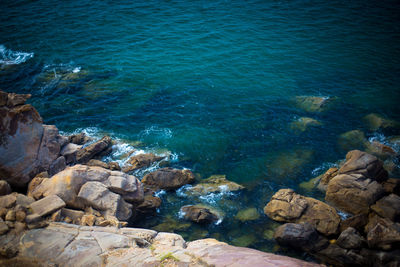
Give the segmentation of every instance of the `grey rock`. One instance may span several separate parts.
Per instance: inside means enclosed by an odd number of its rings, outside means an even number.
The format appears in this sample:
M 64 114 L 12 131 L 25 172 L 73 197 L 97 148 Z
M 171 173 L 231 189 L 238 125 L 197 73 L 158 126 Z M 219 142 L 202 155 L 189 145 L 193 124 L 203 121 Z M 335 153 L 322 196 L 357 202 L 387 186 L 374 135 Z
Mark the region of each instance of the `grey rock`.
M 66 167 L 66 161 L 64 156 L 60 156 L 51 164 L 48 172 L 50 176 L 52 176 L 59 172 L 64 170 Z
M 34 213 L 39 214 L 37 215 L 44 216 L 50 214 L 66 206 L 65 202 L 59 197 L 56 195 L 51 195 L 37 201 L 31 204 L 30 207 Z
M 366 242 L 364 238 L 358 233 L 356 229 L 350 227 L 341 233 L 336 242 L 336 244 L 343 248 L 348 249 L 360 249 L 364 244 Z

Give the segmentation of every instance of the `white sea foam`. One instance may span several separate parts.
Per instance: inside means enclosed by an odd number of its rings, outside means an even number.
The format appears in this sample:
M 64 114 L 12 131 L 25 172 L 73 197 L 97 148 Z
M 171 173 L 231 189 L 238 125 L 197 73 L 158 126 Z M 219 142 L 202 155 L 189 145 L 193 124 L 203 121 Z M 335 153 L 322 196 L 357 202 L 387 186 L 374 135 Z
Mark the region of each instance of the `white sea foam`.
M 342 220 L 344 220 L 352 216 L 351 215 L 351 214 L 346 213 L 342 211 L 337 211 L 338 215 L 340 216 Z
M 312 176 L 316 176 L 320 175 L 328 169 L 333 167 L 337 167 L 338 165 L 336 163 L 326 162 L 322 164 L 316 168 L 311 172 Z
M 11 49 L 7 49 L 4 45 L 0 45 L 0 64 L 3 65 L 13 65 L 20 64 L 26 61 L 34 56 L 34 53 L 21 52 L 17 51 L 12 51 Z
M 187 196 L 186 192 L 192 188 L 192 185 L 186 184 L 188 185 L 185 185 L 181 187 L 177 190 L 176 191 L 177 196 L 182 197 L 187 197 Z
M 156 126 L 152 126 L 148 128 L 147 128 L 142 131 L 141 131 L 139 135 L 142 137 L 149 136 L 157 136 L 161 138 L 165 138 L 167 139 L 172 138 L 173 134 L 171 129 L 167 128 L 160 128 Z

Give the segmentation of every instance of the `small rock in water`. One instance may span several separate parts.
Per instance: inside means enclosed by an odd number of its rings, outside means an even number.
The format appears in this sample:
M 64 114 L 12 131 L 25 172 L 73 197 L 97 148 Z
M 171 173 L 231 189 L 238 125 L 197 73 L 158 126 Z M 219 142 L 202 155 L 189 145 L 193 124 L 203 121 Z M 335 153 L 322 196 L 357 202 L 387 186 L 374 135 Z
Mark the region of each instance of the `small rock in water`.
M 321 112 L 326 111 L 329 107 L 330 103 L 335 99 L 330 97 L 312 96 L 297 96 L 295 100 L 298 107 L 308 112 Z
M 322 124 L 321 122 L 312 118 L 306 117 L 302 117 L 290 123 L 290 129 L 294 131 L 295 132 L 303 132 L 307 130 L 308 128 L 317 126 L 321 126 Z
M 342 134 L 338 137 L 338 142 L 339 148 L 343 150 L 343 151 L 347 151 L 355 149 L 359 149 L 364 150 L 368 143 L 363 132 L 359 130 L 353 130 Z
M 243 222 L 247 221 L 256 220 L 260 217 L 260 215 L 257 210 L 256 208 L 247 208 L 249 209 L 241 210 L 239 211 L 235 217 L 237 219 Z

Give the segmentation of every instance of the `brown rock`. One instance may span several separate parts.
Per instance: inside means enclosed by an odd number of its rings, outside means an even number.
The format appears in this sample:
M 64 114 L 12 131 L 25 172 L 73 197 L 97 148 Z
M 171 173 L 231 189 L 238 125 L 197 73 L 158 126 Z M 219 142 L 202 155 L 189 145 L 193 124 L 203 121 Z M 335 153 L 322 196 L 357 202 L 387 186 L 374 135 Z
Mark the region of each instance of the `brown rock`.
M 0 222 L 0 235 L 2 235 L 8 232 L 9 230 L 9 228 L 7 224 L 5 223 L 7 222 L 1 221 Z
M 94 215 L 84 215 L 81 220 L 81 225 L 93 226 L 95 224 L 96 218 Z
M 66 167 L 66 161 L 64 156 L 61 156 L 56 159 L 56 160 L 52 162 L 49 168 L 49 170 L 48 172 L 50 176 L 52 176 L 59 172 L 63 171 Z
M 84 212 L 79 210 L 75 210 L 64 208 L 62 208 L 61 211 L 61 217 L 66 218 L 64 217 L 68 217 L 75 223 L 81 220 L 84 214 L 85 214 Z
M 8 97 L 8 93 L 0 90 L 0 107 L 6 106 L 7 104 Z
M 337 233 L 338 227 L 340 222 L 340 218 L 335 209 L 324 203 L 315 199 L 301 196 L 290 189 L 281 189 L 274 195 L 269 203 L 265 206 L 264 210 L 265 214 L 276 221 L 291 222 L 307 222 L 314 226 L 319 232 L 325 235 L 331 235 Z
M 336 244 L 343 248 L 348 249 L 360 249 L 364 244 L 366 242 L 364 238 L 358 233 L 356 229 L 350 227 L 341 233 L 336 242 Z
M 77 145 L 72 143 L 69 143 L 63 147 L 60 153 L 61 155 L 65 157 L 66 161 L 67 164 L 76 162 L 76 155 L 78 152 L 82 147 L 81 145 Z
M 330 168 L 323 174 L 323 175 L 320 181 L 320 184 L 324 186 L 324 187 L 326 191 L 326 186 L 327 186 L 330 180 L 338 174 L 338 168 L 334 167 Z
M 119 166 L 118 162 L 109 162 L 108 165 L 108 169 L 117 171 L 121 171 L 121 167 Z
M 16 220 L 20 222 L 25 222 L 26 214 L 26 212 L 22 210 L 17 210 L 16 213 Z
M 14 232 L 18 234 L 23 233 L 26 228 L 26 225 L 24 223 L 20 222 L 15 222 L 14 227 Z
M 383 162 L 378 159 L 374 156 L 358 150 L 354 150 L 347 153 L 346 157 L 346 161 L 344 165 L 340 168 L 338 174 L 360 174 L 367 178 L 381 182 L 387 180 L 388 176 L 387 171 L 383 169 Z
M 30 207 L 32 209 L 33 213 L 35 213 L 41 216 L 44 216 L 54 212 L 61 208 L 65 207 L 65 203 L 61 198 L 56 195 L 51 195 L 37 201 L 31 204 Z
M 16 214 L 15 210 L 9 210 L 6 215 L 5 218 L 6 221 L 12 221 L 12 222 L 16 220 Z
M 24 105 L 25 103 L 31 96 L 30 94 L 22 94 L 8 93 L 8 97 L 7 104 L 8 107 L 13 107 L 21 105 Z
M 346 231 L 345 230 L 350 227 L 353 228 L 354 228 L 360 232 L 363 232 L 364 228 L 364 227 L 368 222 L 368 214 L 364 213 L 361 213 L 348 218 L 340 222 L 340 232 Z
M 381 143 L 377 141 L 373 141 L 367 145 L 367 147 L 366 151 L 371 154 L 372 154 L 381 159 L 384 160 L 391 157 L 395 156 L 397 153 L 391 147 Z
M 369 231 L 367 236 L 368 246 L 372 248 L 376 248 L 386 250 L 391 250 L 394 245 L 398 245 L 400 242 L 400 224 L 391 222 L 387 218 L 382 220 L 378 220 L 380 221 Z
M 336 176 L 329 182 L 325 198 L 327 202 L 331 203 L 340 209 L 347 212 L 354 214 L 367 213 L 371 205 L 383 195 L 384 191 L 381 185 L 374 180 L 366 178 L 361 174 L 340 174 Z
M 194 186 L 188 190 L 188 193 L 196 195 L 204 195 L 209 193 L 224 192 L 233 192 L 241 190 L 245 189 L 244 188 L 243 186 L 236 183 L 228 180 L 227 178 L 226 180 L 226 175 L 213 175 L 208 178 L 203 180 L 198 184 Z
M 393 193 L 399 195 L 400 195 L 400 179 L 393 178 L 389 178 L 389 179 L 383 182 L 382 185 L 386 194 L 390 194 Z
M 91 140 L 91 138 L 87 136 L 86 135 L 86 134 L 82 132 L 78 134 L 76 134 L 69 136 L 69 142 L 78 145 L 83 145 Z
M 146 195 L 144 196 L 144 200 L 141 204 L 137 206 L 137 210 L 142 213 L 155 213 L 158 207 L 159 209 L 160 205 L 161 207 L 162 201 L 159 197 L 152 196 L 150 193 L 150 195 Z
M 181 170 L 169 168 L 163 168 L 151 173 L 150 173 L 143 177 L 142 182 L 144 184 L 161 189 L 171 190 L 176 189 L 186 184 L 194 182 L 195 178 L 193 173 L 189 170 Z
M 136 170 L 141 168 L 148 167 L 153 163 L 161 160 L 165 157 L 157 156 L 152 153 L 146 153 L 144 154 L 138 154 L 131 157 L 127 162 L 130 165 L 125 166 L 123 169 L 124 172 L 128 172 Z
M 79 163 L 84 163 L 95 157 L 95 156 L 99 154 L 110 147 L 111 147 L 112 141 L 110 137 L 108 136 L 104 136 L 103 138 L 96 142 L 92 144 L 77 151 L 76 156 L 76 161 Z
M 329 244 L 329 246 L 321 250 L 317 253 L 313 254 L 316 258 L 327 264 L 330 264 L 336 266 L 365 266 L 368 262 L 366 258 L 361 255 L 358 251 L 353 250 L 349 250 L 342 248 L 336 244 Z
M 181 212 L 184 214 L 184 218 L 191 221 L 202 224 L 206 224 L 214 222 L 218 220 L 219 218 L 217 214 L 215 213 L 210 209 L 204 206 L 200 205 L 188 205 L 190 206 L 185 206 L 181 208 Z
M 394 194 L 390 194 L 389 196 L 384 197 L 376 202 L 375 204 L 371 206 L 371 209 L 380 216 L 386 218 L 387 218 L 393 221 L 396 221 L 400 219 L 400 198 L 399 196 Z
M 14 206 L 16 202 L 17 197 L 17 193 L 12 193 L 14 194 L 10 194 L 3 196 L 0 197 L 0 207 L 3 208 L 10 208 Z
M 3 180 L 0 180 L 0 196 L 3 196 L 11 193 L 12 191 L 10 185 L 6 182 L 8 181 Z
M 36 189 L 43 181 L 44 180 L 49 178 L 45 178 L 36 176 L 36 177 L 31 180 L 28 185 L 27 196 L 32 197 L 36 199 L 40 199 L 42 196 L 41 192 L 35 193 Z
M 60 222 L 62 217 L 61 214 L 61 210 L 58 210 L 52 214 L 50 218 L 51 221 L 56 222 Z
M 92 159 L 88 161 L 85 165 L 92 166 L 96 166 L 101 167 L 107 169 L 108 169 L 108 164 L 102 161 L 94 159 Z

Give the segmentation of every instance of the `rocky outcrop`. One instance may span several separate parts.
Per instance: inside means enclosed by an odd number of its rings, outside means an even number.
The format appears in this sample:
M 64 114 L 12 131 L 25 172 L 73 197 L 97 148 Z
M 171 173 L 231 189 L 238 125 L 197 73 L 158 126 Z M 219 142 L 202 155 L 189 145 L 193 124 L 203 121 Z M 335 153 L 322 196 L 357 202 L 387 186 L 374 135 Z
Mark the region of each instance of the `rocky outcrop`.
M 50 166 L 59 156 L 60 149 L 63 141 L 56 127 L 42 124 L 42 119 L 33 106 L 24 103 L 31 95 L 25 95 L 9 94 L 2 92 L 2 99 L 0 107 L 0 179 L 8 181 L 12 186 L 23 187 L 38 173 L 44 170 L 48 170 Z
M 328 236 L 337 233 L 340 220 L 340 218 L 335 209 L 324 203 L 313 198 L 305 197 L 295 193 L 292 189 L 282 189 L 272 196 L 271 201 L 265 206 L 264 211 L 267 216 L 274 220 L 282 222 L 306 222 L 312 225 L 321 233 Z
M 148 186 L 159 189 L 173 190 L 187 184 L 193 183 L 195 179 L 194 174 L 189 170 L 181 170 L 170 168 L 163 168 L 156 171 L 150 173 L 144 176 L 142 180 L 142 183 Z
M 245 189 L 244 188 L 244 187 L 234 182 L 227 180 L 225 175 L 213 175 L 208 178 L 203 180 L 199 183 L 192 187 L 188 189 L 188 193 L 195 195 L 204 195 L 209 193 L 224 192 L 233 192 L 241 190 Z
M 139 154 L 135 155 L 130 158 L 129 159 L 123 169 L 124 172 L 130 172 L 146 167 L 148 167 L 155 162 L 162 160 L 165 157 L 157 156 L 152 153 L 142 153 L 144 154 Z
M 52 223 L 46 228 L 30 230 L 23 234 L 16 236 L 12 233 L 0 236 L 0 250 L 5 258 L 0 259 L 0 265 L 59 266 L 197 266 L 288 266 L 298 267 L 319 266 L 318 264 L 306 262 L 297 259 L 266 253 L 251 249 L 231 246 L 213 239 L 205 239 L 186 243 L 180 235 L 169 233 L 159 233 L 155 231 L 135 228 L 91 227 L 76 226 L 62 223 Z
M 70 167 L 48 179 L 44 179 L 28 193 L 37 199 L 48 196 L 57 195 L 65 202 L 68 207 L 80 209 L 84 209 L 88 206 L 100 211 L 105 217 L 114 216 L 120 220 L 126 220 L 130 218 L 132 214 L 132 204 L 140 204 L 143 200 L 143 189 L 141 183 L 136 177 L 117 171 L 112 171 L 99 167 L 94 167 L 82 165 L 74 165 L 76 166 Z

